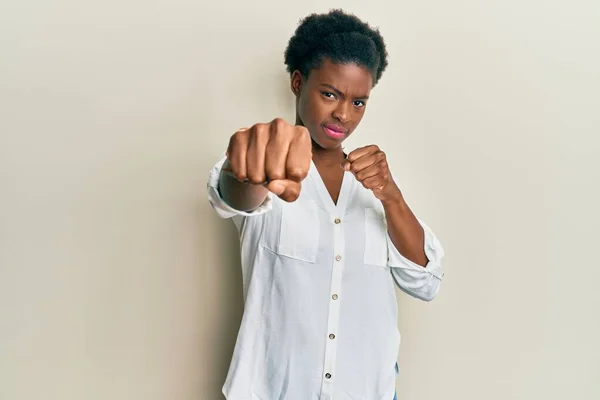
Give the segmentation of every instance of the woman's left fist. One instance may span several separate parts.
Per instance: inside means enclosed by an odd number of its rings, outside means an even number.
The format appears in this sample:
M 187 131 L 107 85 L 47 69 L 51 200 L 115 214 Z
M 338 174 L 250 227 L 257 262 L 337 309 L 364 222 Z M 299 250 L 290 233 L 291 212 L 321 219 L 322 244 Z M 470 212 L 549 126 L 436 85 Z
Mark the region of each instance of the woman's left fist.
M 393 179 L 390 172 L 385 153 L 379 149 L 377 145 L 370 145 L 365 147 L 359 148 L 349 153 L 346 159 L 342 164 L 343 170 L 352 172 L 358 181 L 367 189 L 372 190 L 374 194 L 380 201 L 385 202 L 399 201 L 401 198 L 401 193 Z

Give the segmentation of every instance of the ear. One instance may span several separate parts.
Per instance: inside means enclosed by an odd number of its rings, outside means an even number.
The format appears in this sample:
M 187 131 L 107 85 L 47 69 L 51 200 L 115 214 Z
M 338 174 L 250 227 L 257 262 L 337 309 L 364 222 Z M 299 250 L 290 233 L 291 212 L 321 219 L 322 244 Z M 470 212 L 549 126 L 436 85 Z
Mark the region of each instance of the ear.
M 301 93 L 303 84 L 304 82 L 304 78 L 302 74 L 299 70 L 295 70 L 292 74 L 291 76 L 290 85 L 292 93 L 297 97 L 299 97 Z

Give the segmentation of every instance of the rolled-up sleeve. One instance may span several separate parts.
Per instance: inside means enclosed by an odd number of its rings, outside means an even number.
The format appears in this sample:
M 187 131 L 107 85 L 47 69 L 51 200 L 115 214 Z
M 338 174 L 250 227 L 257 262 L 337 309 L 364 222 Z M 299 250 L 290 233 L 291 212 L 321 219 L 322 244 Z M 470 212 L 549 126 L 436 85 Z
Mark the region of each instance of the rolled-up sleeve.
M 272 194 L 269 192 L 263 203 L 257 209 L 247 212 L 238 210 L 228 205 L 222 197 L 218 189 L 219 180 L 222 167 L 226 160 L 225 155 L 210 170 L 207 184 L 208 198 L 211 205 L 219 217 L 224 218 L 232 218 L 236 219 L 263 214 L 272 209 Z
M 428 226 L 419 220 L 424 230 L 424 251 L 428 259 L 427 265 L 423 267 L 411 261 L 402 255 L 395 247 L 388 233 L 387 236 L 388 246 L 388 266 L 391 267 L 391 273 L 399 288 L 406 293 L 416 298 L 426 301 L 430 301 L 438 294 L 444 273 L 442 266 L 442 259 L 444 255 L 444 250 L 439 240 Z

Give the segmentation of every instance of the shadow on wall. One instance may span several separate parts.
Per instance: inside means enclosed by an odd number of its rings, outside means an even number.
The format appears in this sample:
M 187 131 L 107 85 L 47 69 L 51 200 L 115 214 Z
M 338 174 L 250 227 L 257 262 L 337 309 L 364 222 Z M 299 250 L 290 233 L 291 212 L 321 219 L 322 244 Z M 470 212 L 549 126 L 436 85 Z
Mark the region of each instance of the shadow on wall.
M 201 265 L 200 301 L 203 306 L 201 319 L 202 331 L 201 345 L 204 355 L 201 359 L 204 387 L 201 393 L 207 399 L 222 399 L 221 389 L 225 380 L 234 348 L 243 312 L 242 274 L 241 270 L 238 233 L 232 221 L 219 219 L 208 203 L 203 207 L 204 211 L 203 237 L 208 239 L 200 246 L 204 248 L 200 254 L 211 254 L 211 261 Z
M 201 323 L 201 351 L 204 355 L 201 359 L 202 400 L 223 399 L 221 389 L 225 381 L 238 333 L 243 312 L 243 294 L 238 233 L 232 221 L 220 219 L 209 204 L 204 187 L 201 199 L 201 208 L 200 223 L 201 235 L 200 252 L 202 261 L 200 267 L 200 299 L 202 307 Z M 244 120 L 250 114 L 255 122 L 266 122 L 276 117 L 281 117 L 292 123 L 295 117 L 295 100 L 289 89 L 289 75 L 276 66 L 271 70 L 256 67 L 255 79 L 240 82 L 243 92 L 248 94 L 240 106 L 245 105 L 243 115 L 237 117 Z M 221 140 L 223 148 L 203 148 L 200 155 L 203 160 L 201 170 L 206 180 L 209 170 L 222 154 L 232 133 L 224 132 Z M 200 127 L 202 131 L 212 132 L 216 129 L 228 129 L 224 126 L 230 122 L 213 120 Z M 253 96 L 253 93 L 262 93 L 264 101 L 247 103 L 247 98 Z M 221 110 L 212 110 L 211 116 L 219 116 Z M 258 62 L 250 65 L 262 65 Z

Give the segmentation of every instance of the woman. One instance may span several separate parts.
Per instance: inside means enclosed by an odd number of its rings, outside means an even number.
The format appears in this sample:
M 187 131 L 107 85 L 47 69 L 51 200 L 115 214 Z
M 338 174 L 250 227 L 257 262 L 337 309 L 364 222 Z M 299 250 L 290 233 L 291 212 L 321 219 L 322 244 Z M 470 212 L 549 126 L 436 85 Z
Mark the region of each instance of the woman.
M 441 282 L 443 249 L 431 230 L 414 216 L 390 172 L 384 152 L 375 145 L 359 148 L 345 155 L 341 145 L 353 132 L 363 117 L 369 97 L 387 65 L 387 55 L 383 39 L 378 32 L 354 16 L 337 10 L 325 14 L 311 15 L 303 20 L 290 40 L 284 57 L 291 79 L 291 90 L 296 99 L 296 120 L 293 126 L 280 119 L 239 130 L 231 137 L 226 155 L 210 172 L 208 188 L 210 202 L 221 217 L 232 218 L 240 233 L 245 309 L 230 369 L 223 390 L 226 398 L 236 400 L 380 399 L 389 400 L 395 397 L 396 362 L 400 337 L 397 328 L 397 307 L 394 283 L 411 296 L 428 301 L 436 296 Z

